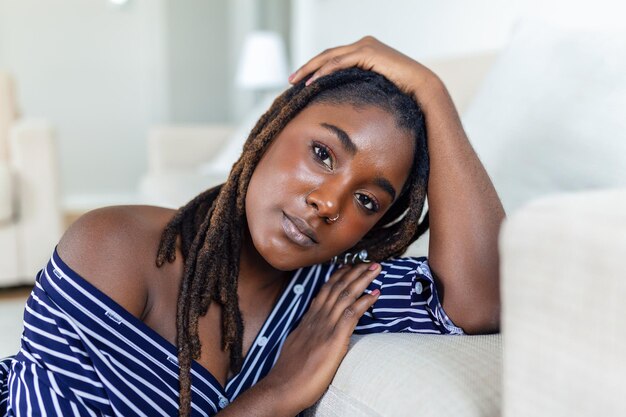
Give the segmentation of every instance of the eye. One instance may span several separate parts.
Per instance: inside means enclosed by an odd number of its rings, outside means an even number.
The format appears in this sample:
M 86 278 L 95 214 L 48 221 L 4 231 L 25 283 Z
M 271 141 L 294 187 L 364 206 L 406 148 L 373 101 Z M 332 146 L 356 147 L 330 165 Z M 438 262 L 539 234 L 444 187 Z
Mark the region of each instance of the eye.
M 329 169 L 333 169 L 333 163 L 331 154 L 329 149 L 325 146 L 319 143 L 313 143 L 312 148 L 315 158 L 323 164 Z
M 359 202 L 364 208 L 373 213 L 378 212 L 379 208 L 377 201 L 373 198 L 363 193 L 356 193 L 356 197 Z

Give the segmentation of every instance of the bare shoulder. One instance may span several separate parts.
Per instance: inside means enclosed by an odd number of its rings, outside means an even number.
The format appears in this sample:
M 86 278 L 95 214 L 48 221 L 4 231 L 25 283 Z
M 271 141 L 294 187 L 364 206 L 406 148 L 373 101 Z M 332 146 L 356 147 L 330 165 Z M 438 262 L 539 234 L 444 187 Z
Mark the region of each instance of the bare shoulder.
M 175 210 L 152 206 L 112 206 L 93 210 L 83 215 L 70 226 L 62 237 L 57 247 L 58 254 L 69 267 L 136 317 L 141 318 L 146 308 L 151 288 L 151 282 L 148 278 L 159 272 L 155 264 L 155 258 L 161 231 Z

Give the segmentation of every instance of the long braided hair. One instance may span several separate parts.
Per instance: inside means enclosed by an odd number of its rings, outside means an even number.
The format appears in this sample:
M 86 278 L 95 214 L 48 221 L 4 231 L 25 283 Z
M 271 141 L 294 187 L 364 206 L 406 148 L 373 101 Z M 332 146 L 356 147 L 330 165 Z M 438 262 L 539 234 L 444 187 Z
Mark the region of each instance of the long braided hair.
M 410 132 L 414 138 L 414 158 L 410 174 L 398 198 L 381 219 L 350 251 L 367 250 L 370 258 L 375 261 L 401 255 L 428 227 L 428 214 L 420 221 L 426 195 L 429 167 L 424 117 L 416 102 L 383 76 L 373 72 L 352 68 L 323 77 L 306 87 L 303 81 L 283 92 L 256 124 L 245 143 L 241 157 L 234 165 L 226 182 L 203 192 L 179 209 L 163 230 L 155 263 L 159 268 L 166 262 L 174 262 L 176 255 L 176 239 L 180 236 L 184 267 L 178 298 L 176 321 L 180 387 L 179 416 L 189 416 L 191 404 L 191 362 L 200 357 L 201 347 L 198 332 L 198 319 L 206 314 L 211 302 L 219 303 L 222 313 L 222 351 L 230 351 L 230 369 L 235 374 L 240 371 L 243 360 L 242 355 L 243 323 L 239 307 L 237 292 L 240 254 L 245 223 L 245 201 L 248 185 L 254 170 L 267 148 L 286 125 L 306 106 L 313 103 L 351 104 L 356 107 L 375 106 L 387 111 L 395 117 L 397 126 Z

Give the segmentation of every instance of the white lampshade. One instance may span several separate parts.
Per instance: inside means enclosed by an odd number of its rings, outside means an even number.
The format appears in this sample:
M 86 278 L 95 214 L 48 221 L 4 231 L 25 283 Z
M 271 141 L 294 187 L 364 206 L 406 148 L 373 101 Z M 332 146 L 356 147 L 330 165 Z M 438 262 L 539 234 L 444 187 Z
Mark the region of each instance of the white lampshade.
M 244 43 L 243 50 L 239 63 L 236 76 L 236 85 L 243 88 L 259 90 L 270 89 L 274 89 L 287 85 L 288 69 L 284 42 L 278 33 L 267 31 L 256 31 L 249 34 L 246 38 Z

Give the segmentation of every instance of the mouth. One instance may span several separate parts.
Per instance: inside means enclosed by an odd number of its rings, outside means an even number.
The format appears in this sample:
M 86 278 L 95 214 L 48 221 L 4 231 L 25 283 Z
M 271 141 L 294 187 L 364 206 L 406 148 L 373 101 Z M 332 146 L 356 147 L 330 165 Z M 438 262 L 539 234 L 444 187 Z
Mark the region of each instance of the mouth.
M 302 219 L 290 216 L 283 212 L 282 227 L 289 240 L 301 246 L 312 246 L 318 243 L 315 231 Z

